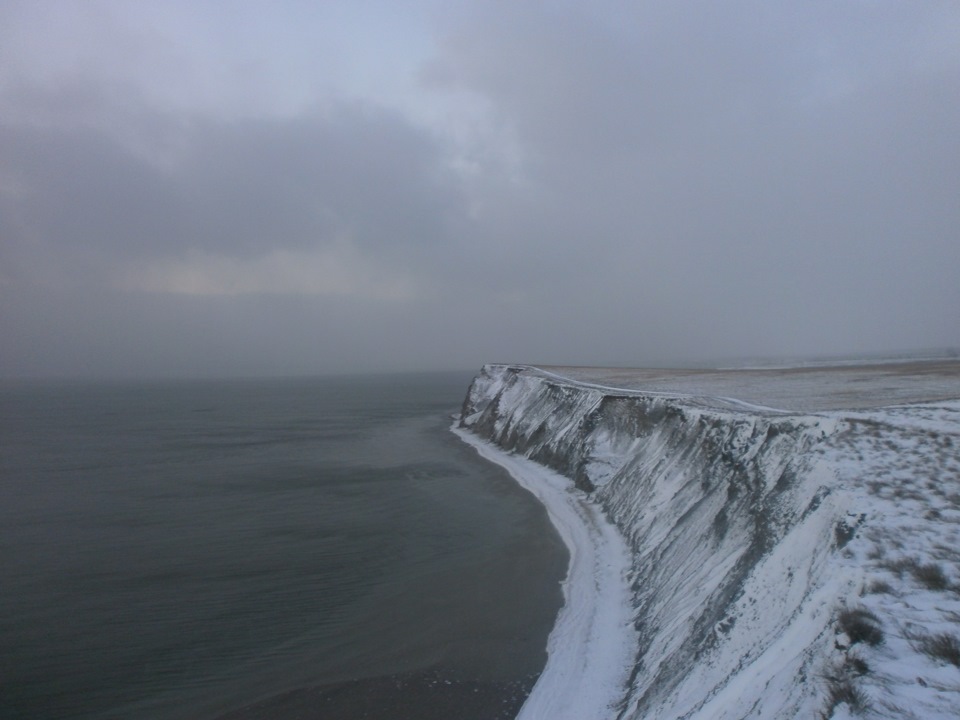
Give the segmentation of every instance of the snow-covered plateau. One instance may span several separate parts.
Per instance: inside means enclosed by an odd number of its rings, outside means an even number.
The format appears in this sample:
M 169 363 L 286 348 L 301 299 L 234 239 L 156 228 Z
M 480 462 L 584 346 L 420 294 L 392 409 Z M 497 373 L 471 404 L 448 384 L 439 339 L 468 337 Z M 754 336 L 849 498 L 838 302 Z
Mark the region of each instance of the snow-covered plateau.
M 564 588 L 565 603 L 549 641 L 547 665 L 519 717 L 581 720 L 667 718 L 960 718 L 960 361 L 946 361 L 867 367 L 667 372 L 487 365 L 472 382 L 456 431 L 542 500 L 572 556 Z

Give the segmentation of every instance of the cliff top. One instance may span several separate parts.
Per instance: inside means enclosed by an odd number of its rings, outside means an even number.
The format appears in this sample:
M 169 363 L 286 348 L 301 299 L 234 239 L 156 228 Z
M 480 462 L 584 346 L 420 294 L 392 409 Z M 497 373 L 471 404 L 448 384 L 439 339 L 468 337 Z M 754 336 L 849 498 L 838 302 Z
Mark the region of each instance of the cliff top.
M 703 401 L 719 400 L 726 406 L 731 398 L 755 406 L 799 412 L 873 408 L 894 405 L 960 399 L 960 360 L 953 359 L 865 365 L 849 365 L 788 368 L 736 369 L 717 370 L 608 368 L 565 366 L 537 366 L 537 370 L 582 384 L 613 390 L 656 392 L 693 396 Z

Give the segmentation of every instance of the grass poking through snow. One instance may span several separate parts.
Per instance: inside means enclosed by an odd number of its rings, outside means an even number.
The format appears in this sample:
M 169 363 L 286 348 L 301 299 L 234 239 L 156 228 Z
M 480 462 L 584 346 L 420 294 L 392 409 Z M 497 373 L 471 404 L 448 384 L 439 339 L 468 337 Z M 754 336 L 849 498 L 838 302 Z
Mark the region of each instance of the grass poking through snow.
M 846 634 L 851 644 L 865 643 L 871 646 L 880 645 L 884 639 L 884 635 L 880 625 L 880 620 L 874 613 L 864 608 L 845 608 L 838 613 L 837 620 L 838 628 Z
M 960 639 L 957 635 L 948 633 L 921 636 L 917 641 L 917 646 L 920 651 L 935 659 L 946 662 L 960 668 Z

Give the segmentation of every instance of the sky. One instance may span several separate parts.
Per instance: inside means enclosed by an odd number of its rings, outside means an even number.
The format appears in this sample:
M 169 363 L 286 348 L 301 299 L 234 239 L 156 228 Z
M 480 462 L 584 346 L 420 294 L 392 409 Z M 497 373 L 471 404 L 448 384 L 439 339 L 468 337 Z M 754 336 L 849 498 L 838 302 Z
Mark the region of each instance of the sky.
M 477 368 L 486 361 L 637 366 L 705 364 L 731 358 L 836 355 L 960 347 L 960 4 L 953 0 L 821 0 L 471 2 L 467 0 L 229 1 L 5 0 L 0 5 L 0 376 L 117 377 L 290 375 Z

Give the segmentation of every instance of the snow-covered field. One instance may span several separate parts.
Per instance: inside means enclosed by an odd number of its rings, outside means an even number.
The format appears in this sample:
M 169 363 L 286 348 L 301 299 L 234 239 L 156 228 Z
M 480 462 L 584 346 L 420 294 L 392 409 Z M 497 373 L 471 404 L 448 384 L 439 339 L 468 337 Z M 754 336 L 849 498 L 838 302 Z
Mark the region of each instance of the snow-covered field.
M 889 718 L 960 718 L 960 401 L 933 404 L 897 407 L 865 413 L 843 413 L 844 429 L 822 448 L 823 456 L 836 473 L 838 485 L 851 493 L 850 511 L 855 522 L 863 520 L 860 529 L 839 554 L 834 572 L 859 576 L 858 593 L 848 604 L 866 623 L 877 628 L 876 644 L 864 640 L 832 652 L 830 673 L 859 691 L 852 704 L 864 700 L 865 716 Z M 845 707 L 835 716 L 847 718 L 855 708 Z
M 835 367 L 757 368 L 738 370 L 667 370 L 575 367 L 548 367 L 541 370 L 584 384 L 611 388 L 619 392 L 633 389 L 646 393 L 661 392 L 722 407 L 729 400 L 767 408 L 778 408 L 793 412 L 820 412 L 828 410 L 846 410 L 955 399 L 960 391 L 960 360 L 939 359 L 920 362 L 892 362 L 875 365 L 849 364 Z
M 960 362 L 938 362 L 883 366 L 750 371 L 681 372 L 487 366 L 477 378 L 464 405 L 461 434 L 543 500 L 573 555 L 565 593 L 567 604 L 550 640 L 548 666 L 524 710 L 523 717 L 577 718 L 960 717 L 960 400 Z M 633 672 L 623 674 L 628 655 Z

